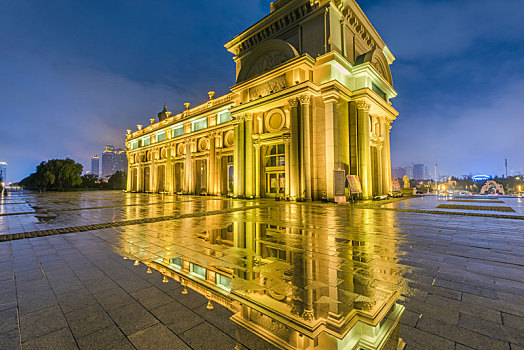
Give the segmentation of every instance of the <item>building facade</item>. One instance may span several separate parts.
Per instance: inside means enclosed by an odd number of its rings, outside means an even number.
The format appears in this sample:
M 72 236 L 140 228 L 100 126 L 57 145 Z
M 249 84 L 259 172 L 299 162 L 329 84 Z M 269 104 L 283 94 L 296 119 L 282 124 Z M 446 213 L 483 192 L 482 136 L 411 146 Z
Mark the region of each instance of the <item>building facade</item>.
M 389 101 L 396 96 L 389 66 L 395 59 L 358 5 L 354 0 L 279 0 L 271 4 L 271 13 L 226 44 L 226 48 L 235 55 L 236 83 L 228 94 L 217 99 L 211 91 L 207 103 L 191 108 L 188 102 L 184 111 L 174 115 L 165 108 L 146 128 L 139 124 L 137 132 L 128 131 L 126 145 L 128 149 L 128 191 L 203 194 L 229 194 L 248 197 L 267 197 L 280 196 L 295 199 L 334 199 L 345 194 L 344 174 L 359 175 L 365 198 L 391 192 L 390 131 L 392 122 L 398 114 Z
M 98 176 L 100 175 L 100 159 L 98 155 L 94 155 L 92 158 L 91 163 L 91 174 Z
M 8 180 L 7 177 L 7 163 L 5 162 L 0 162 L 0 182 L 4 182 L 6 185 Z

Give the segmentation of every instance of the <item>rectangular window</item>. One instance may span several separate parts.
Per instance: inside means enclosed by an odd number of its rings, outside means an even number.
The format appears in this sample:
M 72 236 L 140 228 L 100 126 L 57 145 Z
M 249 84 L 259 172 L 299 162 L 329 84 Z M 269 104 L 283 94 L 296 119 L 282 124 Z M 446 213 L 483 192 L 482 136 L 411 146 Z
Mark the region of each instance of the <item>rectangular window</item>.
M 231 280 L 230 278 L 218 273 L 216 273 L 216 284 L 221 287 L 225 289 L 230 290 L 231 288 Z
M 142 145 L 145 146 L 149 146 L 150 144 L 150 137 L 145 137 L 147 138 L 142 139 Z
M 190 272 L 204 279 L 206 279 L 206 268 L 204 268 L 198 265 L 191 263 L 190 264 Z
M 232 120 L 232 119 L 231 115 L 229 111 L 225 111 L 220 113 L 219 112 L 217 120 L 217 124 L 220 124 L 225 123 Z
M 174 258 L 170 259 L 170 264 L 171 264 L 180 269 L 182 268 L 182 259 L 180 258 Z
M 173 134 L 173 138 L 176 137 L 180 136 L 184 134 L 184 130 L 183 126 L 179 126 L 181 127 L 174 128 L 172 132 Z
M 207 128 L 207 118 L 205 118 L 196 121 L 192 123 L 191 128 L 192 132 L 197 131 Z
M 131 144 L 131 149 L 136 149 L 140 146 L 138 146 L 138 142 L 137 141 L 133 141 Z
M 268 148 L 266 154 L 266 167 L 280 167 L 285 166 L 285 148 L 284 144 L 280 144 L 278 145 L 268 146 Z
M 372 90 L 377 93 L 380 97 L 386 101 L 387 101 L 387 97 L 386 93 L 379 88 L 375 83 L 372 83 Z
M 162 134 L 157 134 L 156 137 L 157 142 L 161 142 L 165 140 L 166 138 L 166 133 L 164 132 L 160 133 Z

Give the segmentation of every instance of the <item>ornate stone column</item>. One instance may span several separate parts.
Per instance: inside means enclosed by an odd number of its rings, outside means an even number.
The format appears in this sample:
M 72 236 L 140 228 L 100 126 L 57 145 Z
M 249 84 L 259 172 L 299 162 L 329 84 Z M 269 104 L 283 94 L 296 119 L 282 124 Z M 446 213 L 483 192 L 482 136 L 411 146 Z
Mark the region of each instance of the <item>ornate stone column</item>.
M 326 172 L 326 194 L 329 199 L 334 199 L 334 170 L 338 169 L 339 166 L 338 161 L 338 134 L 337 130 L 338 124 L 338 109 L 337 107 L 339 99 L 338 94 L 332 94 L 324 97 L 325 109 L 325 146 L 326 156 L 325 160 Z
M 208 193 L 212 194 L 216 194 L 216 176 L 217 178 L 216 169 L 216 153 L 215 149 L 216 145 L 216 132 L 212 131 L 209 135 L 209 153 L 208 160 L 209 158 L 208 171 L 208 183 L 207 185 Z
M 245 196 L 254 196 L 255 192 L 254 188 L 255 186 L 254 182 L 253 151 L 253 137 L 252 139 L 253 131 L 253 115 L 249 113 L 244 114 L 245 122 Z
M 184 173 L 184 192 L 187 193 L 191 193 L 193 179 L 192 178 L 193 169 L 192 164 L 192 143 L 191 139 L 187 138 L 185 141 L 185 148 Z
M 360 179 L 363 190 L 363 196 L 366 200 L 372 197 L 372 186 L 371 165 L 370 142 L 370 128 L 369 115 L 370 105 L 363 101 L 357 101 L 358 134 L 359 171 Z
M 292 99 L 288 101 L 291 108 L 290 109 L 291 128 L 290 132 L 291 134 L 290 157 L 290 197 L 300 197 L 300 170 L 299 155 L 300 135 L 299 131 L 300 127 L 298 115 L 298 99 Z
M 260 175 L 261 171 L 260 156 L 260 141 L 256 140 L 254 144 L 254 156 L 255 168 L 254 166 L 255 172 L 255 196 L 260 199 Z
M 377 145 L 377 155 L 376 153 L 377 161 L 377 169 L 373 170 L 378 172 L 378 177 L 377 175 L 378 181 L 378 191 L 379 195 L 383 195 L 385 193 L 384 190 L 384 171 L 383 162 L 384 160 L 382 156 L 383 146 L 384 145 L 381 144 Z
M 234 148 L 234 196 L 241 196 L 245 194 L 245 130 L 245 126 L 244 115 L 242 115 L 237 117 L 234 132 L 235 137 Z
M 221 195 L 223 191 L 222 185 L 223 181 L 222 176 L 223 171 L 222 166 L 222 157 L 219 151 L 217 151 L 216 154 L 216 182 L 215 186 L 217 195 Z
M 382 158 L 383 174 L 383 189 L 385 193 L 389 193 L 392 191 L 391 184 L 391 165 L 390 142 L 390 131 L 392 127 L 389 120 L 385 119 L 384 121 L 383 136 Z
M 132 171 L 131 162 L 130 160 L 132 156 L 134 162 L 134 154 L 128 154 L 127 171 L 127 180 L 126 189 L 127 191 L 131 191 L 132 187 Z
M 286 197 L 290 196 L 290 140 L 291 142 L 289 135 L 284 135 L 283 142 L 284 140 L 285 148 L 285 195 Z
M 301 196 L 305 194 L 305 198 L 310 199 L 312 198 L 311 187 L 311 141 L 310 118 L 310 105 L 311 95 L 304 95 L 300 97 L 302 120 L 303 126 L 301 136 L 302 153 L 301 166 Z

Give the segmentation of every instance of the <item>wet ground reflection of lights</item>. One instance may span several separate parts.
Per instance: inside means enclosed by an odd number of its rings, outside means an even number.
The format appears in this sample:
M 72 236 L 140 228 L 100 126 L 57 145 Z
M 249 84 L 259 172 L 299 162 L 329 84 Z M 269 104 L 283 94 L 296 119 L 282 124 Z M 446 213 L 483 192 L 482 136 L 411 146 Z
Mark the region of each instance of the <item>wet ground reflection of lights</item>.
M 398 337 L 396 323 L 401 321 L 400 334 L 408 349 L 505 348 L 523 346 L 524 284 L 522 273 L 524 247 L 523 224 L 520 220 L 423 214 L 314 203 L 293 203 L 264 200 L 241 201 L 208 197 L 181 197 L 110 192 L 96 192 L 87 194 L 14 194 L 1 204 L 0 228 L 2 233 L 15 233 L 42 228 L 49 230 L 80 225 L 140 220 L 135 224 L 48 237 L 0 243 L 0 313 L 7 324 L 0 332 L 0 344 L 45 344 L 60 341 L 74 348 L 94 342 L 108 345 L 110 340 L 121 345 L 160 344 L 164 341 L 187 347 L 204 349 L 212 342 L 221 348 L 256 348 L 262 339 L 278 348 L 350 348 L 363 338 L 362 348 L 378 348 L 385 339 Z M 149 218 L 192 213 L 192 217 L 148 223 Z M 50 219 L 39 222 L 35 213 L 23 214 L 30 211 L 44 212 Z M 239 209 L 223 215 L 213 211 L 229 208 Z M 76 315 L 92 315 L 82 322 Z M 45 327 L 46 319 L 56 320 Z

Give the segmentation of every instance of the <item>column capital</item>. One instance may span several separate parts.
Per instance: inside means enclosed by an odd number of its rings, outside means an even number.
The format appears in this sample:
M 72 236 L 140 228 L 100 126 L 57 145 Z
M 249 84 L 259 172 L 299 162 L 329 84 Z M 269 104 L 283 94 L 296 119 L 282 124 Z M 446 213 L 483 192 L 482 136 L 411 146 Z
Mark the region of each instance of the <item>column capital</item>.
M 285 134 L 282 136 L 283 140 L 284 143 L 289 145 L 291 141 L 291 136 L 289 134 Z
M 369 112 L 371 105 L 366 102 L 363 100 L 358 100 L 357 102 L 356 100 L 357 108 L 359 109 L 363 109 L 365 111 Z
M 311 96 L 312 95 L 303 95 L 299 97 L 300 103 L 302 105 L 306 105 L 310 104 Z
M 294 99 L 289 99 L 288 102 L 291 108 L 298 108 L 298 106 L 299 100 L 296 98 L 292 98 Z

